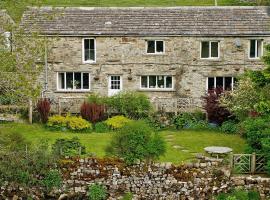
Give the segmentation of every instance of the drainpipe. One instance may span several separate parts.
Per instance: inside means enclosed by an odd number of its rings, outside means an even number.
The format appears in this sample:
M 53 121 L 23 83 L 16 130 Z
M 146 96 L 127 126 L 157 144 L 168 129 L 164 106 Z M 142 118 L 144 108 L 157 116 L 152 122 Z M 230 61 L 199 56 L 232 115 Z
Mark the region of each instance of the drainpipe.
M 42 98 L 44 98 L 44 94 L 47 90 L 48 92 L 48 63 L 47 48 L 47 41 L 45 44 L 45 48 L 44 61 L 45 67 L 44 65 L 45 69 L 45 77 L 44 90 L 42 90 L 41 95 Z

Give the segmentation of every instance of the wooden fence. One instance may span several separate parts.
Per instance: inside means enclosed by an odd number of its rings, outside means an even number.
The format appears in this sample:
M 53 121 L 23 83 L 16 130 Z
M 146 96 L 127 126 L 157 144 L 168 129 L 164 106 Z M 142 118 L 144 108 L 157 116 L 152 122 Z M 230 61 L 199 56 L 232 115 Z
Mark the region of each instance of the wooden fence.
M 266 173 L 265 166 L 266 168 L 266 160 L 264 156 L 265 155 L 253 153 L 251 154 L 233 154 L 231 162 L 231 165 L 233 172 L 243 174 L 255 174 Z

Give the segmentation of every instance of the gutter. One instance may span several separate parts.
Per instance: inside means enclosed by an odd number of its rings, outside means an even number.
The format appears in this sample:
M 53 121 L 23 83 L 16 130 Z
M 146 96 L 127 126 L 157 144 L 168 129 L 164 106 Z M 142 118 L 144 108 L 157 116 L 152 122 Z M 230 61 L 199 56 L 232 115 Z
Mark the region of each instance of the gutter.
M 41 91 L 41 97 L 44 98 L 44 94 L 47 90 L 48 92 L 48 62 L 47 47 L 47 42 L 45 43 L 45 47 L 44 51 L 45 49 L 44 59 L 45 75 L 44 89 Z

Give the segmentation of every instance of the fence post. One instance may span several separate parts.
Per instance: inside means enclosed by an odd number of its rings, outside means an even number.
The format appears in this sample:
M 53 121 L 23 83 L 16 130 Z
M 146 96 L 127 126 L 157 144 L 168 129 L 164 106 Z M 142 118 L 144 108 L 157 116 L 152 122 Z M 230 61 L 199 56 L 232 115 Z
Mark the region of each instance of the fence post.
M 251 155 L 251 173 L 254 174 L 256 169 L 256 154 L 254 151 Z
M 28 104 L 29 108 L 28 111 L 29 123 L 32 124 L 33 120 L 33 104 L 32 99 L 29 99 L 29 106 Z

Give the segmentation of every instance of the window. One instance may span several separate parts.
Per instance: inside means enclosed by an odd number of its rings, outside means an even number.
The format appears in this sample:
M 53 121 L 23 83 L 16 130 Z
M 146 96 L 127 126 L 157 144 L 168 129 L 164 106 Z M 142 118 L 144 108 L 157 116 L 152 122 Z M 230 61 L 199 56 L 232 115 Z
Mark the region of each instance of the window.
M 121 77 L 119 76 L 111 76 L 110 81 L 111 81 L 110 84 L 110 89 L 116 90 L 120 90 L 121 88 Z
M 250 47 L 249 56 L 250 58 L 254 58 L 256 59 L 261 57 L 263 53 L 263 41 L 261 40 L 250 40 Z
M 57 88 L 58 90 L 71 91 L 77 91 L 90 90 L 90 74 L 85 72 L 58 72 L 57 79 Z
M 164 53 L 164 41 L 153 40 L 149 40 L 148 42 L 147 40 L 147 53 L 150 54 L 160 54 Z
M 95 39 L 83 39 L 83 61 L 84 63 L 88 63 L 95 62 L 96 60 L 96 44 Z
M 144 89 L 172 89 L 173 87 L 173 85 L 172 76 L 154 76 L 150 75 L 152 76 L 141 76 L 141 88 Z
M 201 42 L 201 58 L 219 58 L 219 42 L 215 41 L 205 41 Z
M 206 87 L 207 91 L 212 89 L 219 88 L 223 88 L 223 90 L 233 90 L 234 84 L 235 86 L 236 78 L 232 77 L 208 77 L 207 80 L 207 85 Z

